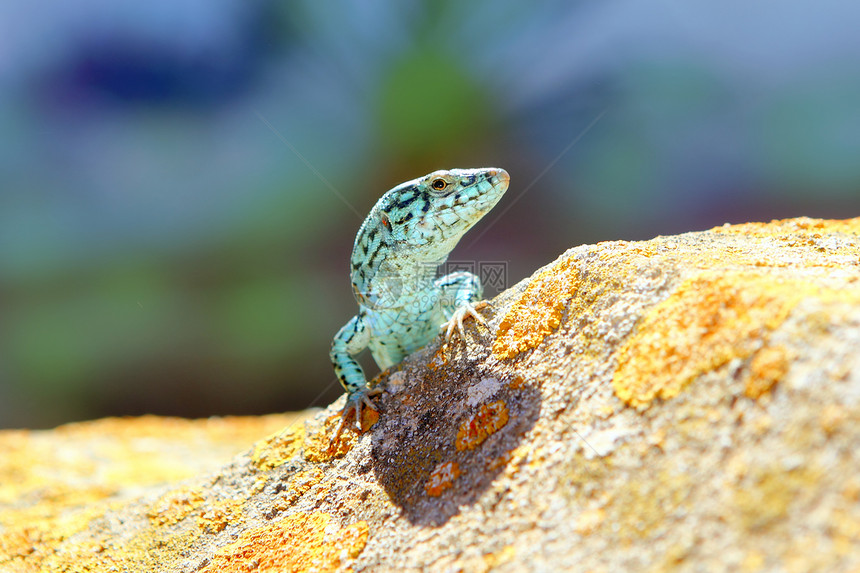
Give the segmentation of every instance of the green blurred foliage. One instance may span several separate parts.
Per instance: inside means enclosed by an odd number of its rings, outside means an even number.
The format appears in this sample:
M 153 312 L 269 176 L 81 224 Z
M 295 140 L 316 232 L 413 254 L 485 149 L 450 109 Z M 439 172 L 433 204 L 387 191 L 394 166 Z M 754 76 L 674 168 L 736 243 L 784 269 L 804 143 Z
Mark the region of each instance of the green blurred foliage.
M 831 193 L 844 194 L 857 198 L 857 150 L 854 144 L 860 125 L 858 121 L 846 121 L 845 110 L 856 107 L 860 101 L 860 78 L 856 76 L 842 76 L 836 83 L 828 77 L 818 81 L 811 77 L 809 84 L 800 89 L 791 90 L 763 109 L 759 119 L 763 125 L 756 132 L 763 135 L 761 143 L 763 166 L 774 188 L 786 193 L 802 196 L 807 195 L 810 188 L 826 189 Z
M 478 83 L 477 79 L 467 71 L 454 55 L 439 51 L 435 45 L 419 45 L 414 50 L 404 54 L 393 64 L 380 84 L 377 115 L 380 135 L 383 141 L 383 151 L 394 154 L 407 164 L 444 159 L 461 155 L 463 151 L 479 144 L 484 137 L 493 116 L 492 101 Z

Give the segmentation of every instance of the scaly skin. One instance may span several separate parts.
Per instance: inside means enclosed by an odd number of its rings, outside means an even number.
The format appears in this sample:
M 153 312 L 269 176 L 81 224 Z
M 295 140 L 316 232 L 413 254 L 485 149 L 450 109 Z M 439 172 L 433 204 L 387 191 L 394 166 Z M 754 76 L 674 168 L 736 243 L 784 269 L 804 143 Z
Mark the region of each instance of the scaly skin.
M 332 343 L 330 356 L 335 372 L 348 394 L 339 434 L 348 415 L 354 410 L 359 429 L 362 405 L 376 409 L 368 397 L 380 391 L 368 388 L 364 372 L 354 357 L 367 347 L 381 370 L 385 370 L 425 345 L 438 334 L 440 327 L 447 328 L 446 339 L 450 339 L 455 327 L 463 334 L 463 319 L 470 316 L 483 323 L 474 303 L 483 296 L 479 277 L 467 272 L 456 272 L 436 279 L 436 270 L 447 258 L 462 236 L 496 204 L 508 188 L 509 174 L 501 168 L 440 170 L 397 186 L 385 193 L 372 209 L 358 232 L 351 258 L 351 280 L 360 311 L 337 334 Z

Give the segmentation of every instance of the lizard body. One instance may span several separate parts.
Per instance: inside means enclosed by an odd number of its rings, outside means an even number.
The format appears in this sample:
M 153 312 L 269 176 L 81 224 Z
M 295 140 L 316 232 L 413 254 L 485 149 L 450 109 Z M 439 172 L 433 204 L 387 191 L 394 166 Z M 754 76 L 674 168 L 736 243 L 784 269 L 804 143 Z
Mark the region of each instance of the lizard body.
M 437 267 L 445 261 L 462 236 L 494 206 L 508 188 L 509 174 L 500 168 L 440 170 L 394 187 L 382 196 L 363 223 L 356 237 L 350 263 L 353 291 L 360 310 L 335 336 L 331 346 L 330 356 L 335 372 L 348 395 L 344 418 L 354 409 L 358 425 L 362 404 L 375 408 L 368 396 L 379 392 L 369 388 L 363 370 L 353 356 L 368 348 L 382 371 L 400 362 L 405 356 L 424 346 L 446 325 L 448 340 L 456 325 L 462 335 L 463 319 L 470 316 L 483 323 L 473 304 L 483 296 L 480 278 L 468 272 L 456 272 L 439 278 L 435 277 Z

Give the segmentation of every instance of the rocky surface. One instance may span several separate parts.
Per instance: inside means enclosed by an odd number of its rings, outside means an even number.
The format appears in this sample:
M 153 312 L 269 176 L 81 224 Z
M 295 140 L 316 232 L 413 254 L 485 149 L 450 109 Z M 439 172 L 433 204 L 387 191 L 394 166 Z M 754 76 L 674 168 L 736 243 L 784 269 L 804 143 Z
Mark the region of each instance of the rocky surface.
M 277 417 L 192 421 L 170 419 L 104 420 L 45 432 L 0 432 L 0 571 L 244 571 L 425 569 L 443 571 L 614 570 L 854 571 L 860 563 L 860 219 L 827 221 L 804 218 L 719 228 L 643 242 L 610 242 L 574 248 L 491 302 L 488 330 L 469 325 L 465 342 L 442 345 L 438 340 L 377 380 L 384 385 L 380 416 L 365 415 L 363 435 L 350 431 L 330 446 L 342 399 L 323 412 Z

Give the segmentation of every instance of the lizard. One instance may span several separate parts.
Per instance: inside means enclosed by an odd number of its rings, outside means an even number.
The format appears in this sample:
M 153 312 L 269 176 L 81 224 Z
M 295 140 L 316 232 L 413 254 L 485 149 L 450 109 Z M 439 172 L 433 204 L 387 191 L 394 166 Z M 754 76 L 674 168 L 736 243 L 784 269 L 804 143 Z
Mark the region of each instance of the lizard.
M 354 357 L 368 348 L 379 368 L 383 371 L 398 363 L 407 355 L 425 346 L 443 329 L 448 342 L 456 329 L 464 339 L 463 321 L 470 316 L 483 325 L 485 321 L 477 311 L 487 305 L 482 299 L 482 286 L 478 276 L 464 271 L 454 272 L 436 279 L 437 267 L 443 264 L 462 236 L 496 205 L 508 188 L 510 175 L 504 170 L 496 168 L 439 170 L 396 186 L 385 193 L 373 207 L 357 233 L 350 261 L 352 289 L 360 310 L 336 334 L 331 345 L 330 358 L 337 376 L 348 396 L 335 437 L 340 434 L 353 410 L 360 431 L 362 406 L 378 410 L 369 397 L 381 393 L 380 389 L 369 387 L 362 367 Z

